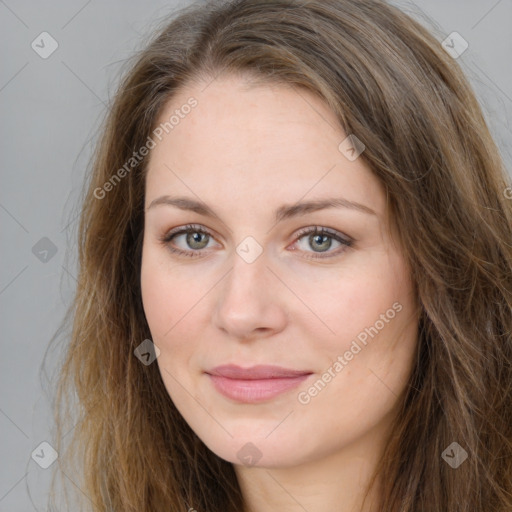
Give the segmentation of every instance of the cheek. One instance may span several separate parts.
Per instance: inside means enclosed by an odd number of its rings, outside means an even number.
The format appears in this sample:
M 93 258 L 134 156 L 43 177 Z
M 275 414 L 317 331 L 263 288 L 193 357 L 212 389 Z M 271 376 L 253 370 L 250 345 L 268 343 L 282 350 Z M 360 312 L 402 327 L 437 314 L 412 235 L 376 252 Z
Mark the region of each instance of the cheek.
M 141 292 L 144 311 L 153 337 L 161 342 L 170 337 L 172 331 L 186 316 L 191 307 L 198 299 L 199 290 L 195 290 L 191 286 L 191 280 L 169 263 L 164 251 L 148 244 L 143 250 L 141 269 Z
M 187 350 L 191 348 L 189 341 L 180 335 L 180 331 L 184 329 L 187 318 L 187 305 L 189 301 L 187 295 L 191 293 L 180 279 L 178 274 L 171 272 L 159 261 L 158 252 L 148 248 L 143 251 L 141 271 L 141 288 L 143 307 L 151 334 L 151 339 L 160 351 L 157 362 L 166 390 L 176 404 L 180 404 L 186 397 L 180 397 L 180 388 L 177 382 L 183 382 L 183 377 L 178 370 L 185 367 L 185 363 L 188 358 Z
M 143 262 L 141 269 L 141 289 L 143 306 L 147 321 L 149 325 L 154 341 L 163 337 L 165 333 L 172 325 L 168 314 L 176 309 L 173 299 L 173 295 L 168 288 L 165 277 L 155 264 L 153 266 L 147 257 Z
M 401 261 L 378 254 L 363 262 L 358 260 L 357 265 L 349 266 L 342 269 L 333 277 L 333 273 L 318 272 L 310 279 L 302 281 L 304 287 L 301 293 L 310 309 L 316 313 L 316 317 L 309 315 L 302 315 L 303 328 L 312 331 L 314 327 L 324 334 L 320 337 L 325 341 L 324 347 L 331 353 L 342 353 L 350 348 L 351 341 L 358 338 L 364 343 L 365 339 L 372 339 L 368 331 L 374 334 L 378 331 L 379 338 L 394 337 L 405 317 L 412 314 L 411 287 Z
M 206 292 L 210 287 L 191 277 L 189 272 L 182 272 L 180 266 L 170 263 L 163 250 L 148 245 L 143 251 L 141 271 L 141 289 L 144 311 L 150 330 L 152 340 L 161 351 L 157 361 L 165 384 L 172 397 L 179 391 L 175 379 L 184 383 L 190 379 L 191 360 L 199 353 L 199 343 L 206 328 L 209 316 L 206 311 L 207 301 L 203 300 Z
M 375 265 L 365 273 L 353 274 L 351 279 L 345 280 L 343 288 L 331 294 L 325 302 L 326 323 L 329 323 L 336 334 L 323 340 L 333 339 L 325 347 L 328 352 L 329 367 L 336 376 L 330 390 L 318 404 L 330 399 L 337 400 L 340 394 L 344 395 L 348 407 L 353 408 L 355 415 L 364 414 L 365 407 L 361 408 L 361 404 L 369 403 L 377 399 L 382 401 L 381 413 L 390 407 L 405 385 L 414 365 L 414 358 L 417 345 L 417 319 L 412 287 L 407 274 L 401 266 L 384 264 Z M 337 365 L 333 367 L 335 360 Z

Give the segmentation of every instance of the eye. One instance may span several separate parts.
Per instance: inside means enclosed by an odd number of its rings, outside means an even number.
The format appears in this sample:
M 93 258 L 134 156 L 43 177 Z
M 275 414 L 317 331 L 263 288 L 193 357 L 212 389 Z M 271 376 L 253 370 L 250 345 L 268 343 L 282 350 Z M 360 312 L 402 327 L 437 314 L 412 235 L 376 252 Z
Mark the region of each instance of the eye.
M 354 240 L 332 229 L 318 226 L 305 228 L 297 233 L 298 239 L 296 243 L 300 249 L 306 252 L 312 253 L 305 258 L 319 259 L 333 257 L 338 255 L 353 245 Z M 334 241 L 334 248 L 338 247 L 338 250 L 330 251 L 333 246 Z M 308 252 L 308 247 L 314 250 Z
M 183 256 L 194 257 L 200 256 L 202 249 L 207 248 L 208 244 L 214 237 L 206 230 L 200 226 L 196 225 L 187 225 L 187 226 L 174 229 L 164 235 L 160 240 L 172 252 Z M 181 243 L 181 247 L 176 247 L 177 243 Z
M 354 240 L 336 231 L 329 228 L 315 226 L 301 229 L 296 235 L 297 239 L 294 245 L 298 245 L 300 250 L 310 254 L 305 258 L 318 259 L 327 258 L 337 256 L 353 244 Z M 213 235 L 207 230 L 201 226 L 197 225 L 187 225 L 187 226 L 176 228 L 165 234 L 160 240 L 171 252 L 181 256 L 192 257 L 200 257 L 204 249 L 208 248 L 209 242 L 213 240 Z M 333 247 L 338 249 L 331 251 Z M 311 247 L 312 251 L 308 250 Z

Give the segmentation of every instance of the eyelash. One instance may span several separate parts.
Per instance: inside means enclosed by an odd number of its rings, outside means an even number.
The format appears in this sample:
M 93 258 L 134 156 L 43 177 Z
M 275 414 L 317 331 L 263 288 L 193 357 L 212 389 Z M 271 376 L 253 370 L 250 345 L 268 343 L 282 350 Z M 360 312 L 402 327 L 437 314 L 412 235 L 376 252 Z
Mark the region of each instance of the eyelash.
M 324 227 L 316 226 L 314 227 L 302 228 L 296 235 L 296 242 L 307 235 L 323 235 L 333 239 L 340 243 L 344 246 L 333 252 L 325 253 L 329 256 L 305 256 L 306 259 L 323 259 L 337 256 L 346 249 L 352 247 L 355 240 L 348 237 L 344 238 L 337 231 Z M 213 234 L 199 225 L 194 225 L 190 224 L 170 231 L 164 235 L 159 239 L 161 243 L 165 245 L 172 253 L 187 257 L 200 257 L 203 250 L 196 250 L 186 251 L 173 247 L 170 243 L 174 237 L 184 234 L 196 233 L 205 234 L 213 238 Z M 323 254 L 321 253 L 313 253 L 314 254 Z

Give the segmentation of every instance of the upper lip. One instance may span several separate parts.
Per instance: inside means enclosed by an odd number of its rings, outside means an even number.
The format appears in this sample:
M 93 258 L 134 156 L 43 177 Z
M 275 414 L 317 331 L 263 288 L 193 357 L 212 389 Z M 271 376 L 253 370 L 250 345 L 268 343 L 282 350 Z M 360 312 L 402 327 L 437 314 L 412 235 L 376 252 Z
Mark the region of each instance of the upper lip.
M 258 365 L 247 368 L 243 368 L 239 366 L 230 364 L 218 366 L 206 372 L 211 375 L 233 379 L 246 380 L 268 379 L 277 378 L 290 378 L 310 374 L 313 373 L 309 371 L 295 370 L 272 365 Z

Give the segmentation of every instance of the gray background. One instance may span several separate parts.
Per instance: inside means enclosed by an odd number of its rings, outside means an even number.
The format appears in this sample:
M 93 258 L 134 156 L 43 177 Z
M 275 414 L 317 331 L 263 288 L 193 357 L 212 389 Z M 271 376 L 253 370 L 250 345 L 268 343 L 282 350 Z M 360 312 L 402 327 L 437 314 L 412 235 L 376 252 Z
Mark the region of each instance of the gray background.
M 59 325 L 73 294 L 76 272 L 76 215 L 84 178 L 106 105 L 114 92 L 121 63 L 143 44 L 159 19 L 176 8 L 178 2 L 132 0 L 100 2 L 96 0 L 50 1 L 45 2 L 0 0 L 0 36 L 3 52 L 0 82 L 2 185 L 0 192 L 0 214 L 2 245 L 2 263 L 0 269 L 1 346 L 0 371 L 1 380 L 0 419 L 0 511 L 46 510 L 46 490 L 51 469 L 43 470 L 31 458 L 32 451 L 43 441 L 51 442 L 52 415 L 40 370 L 45 350 Z M 413 2 L 393 1 L 427 25 L 441 42 L 450 32 L 457 31 L 469 42 L 469 48 L 459 59 L 477 93 L 509 171 L 512 167 L 512 127 L 510 123 L 512 108 L 512 31 L 512 0 L 417 0 Z M 43 60 L 30 45 L 43 30 L 50 33 L 60 46 L 49 58 Z M 31 249 L 44 237 L 49 238 L 58 251 L 45 262 Z M 49 354 L 50 362 L 59 354 Z

